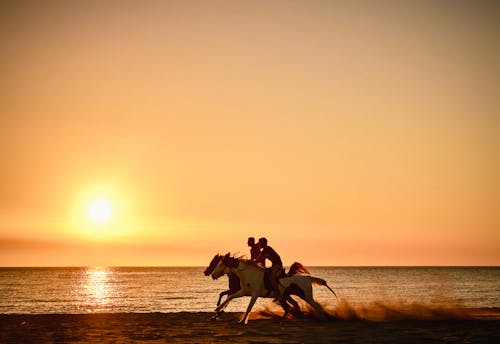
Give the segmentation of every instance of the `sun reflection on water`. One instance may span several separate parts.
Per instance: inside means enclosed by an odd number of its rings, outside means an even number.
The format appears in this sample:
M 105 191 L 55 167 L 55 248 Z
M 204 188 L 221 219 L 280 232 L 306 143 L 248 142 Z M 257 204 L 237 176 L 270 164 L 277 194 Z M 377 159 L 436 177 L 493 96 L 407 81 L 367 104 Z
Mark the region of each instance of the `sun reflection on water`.
M 109 280 L 112 273 L 109 269 L 105 268 L 91 268 L 86 271 L 86 281 L 85 288 L 89 303 L 96 305 L 106 305 L 109 301 L 109 297 L 111 293 Z

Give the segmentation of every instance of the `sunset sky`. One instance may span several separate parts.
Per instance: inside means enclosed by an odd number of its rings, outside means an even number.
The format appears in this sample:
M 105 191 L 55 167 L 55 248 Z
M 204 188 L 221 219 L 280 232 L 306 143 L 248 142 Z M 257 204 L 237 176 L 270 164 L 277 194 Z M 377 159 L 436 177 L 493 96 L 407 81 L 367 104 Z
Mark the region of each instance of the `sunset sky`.
M 32 1 L 0 1 L 0 266 L 169 265 L 206 265 L 216 252 L 248 254 L 247 236 L 266 237 L 288 266 L 295 260 L 310 265 L 500 265 L 500 2 L 494 1 Z

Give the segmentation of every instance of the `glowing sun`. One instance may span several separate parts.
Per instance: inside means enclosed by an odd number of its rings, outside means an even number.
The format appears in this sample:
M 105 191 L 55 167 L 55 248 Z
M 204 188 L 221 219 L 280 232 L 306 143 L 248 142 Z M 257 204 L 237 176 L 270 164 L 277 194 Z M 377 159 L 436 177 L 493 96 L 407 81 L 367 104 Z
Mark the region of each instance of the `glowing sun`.
M 80 192 L 75 195 L 75 199 L 70 210 L 67 223 L 68 231 L 78 237 L 93 240 L 109 240 L 126 237 L 134 233 L 137 226 L 136 218 L 132 206 L 130 193 L 125 193 L 125 187 L 111 184 L 100 183 L 83 187 Z
M 88 209 L 88 215 L 91 221 L 97 224 L 104 224 L 110 221 L 113 215 L 113 209 L 110 202 L 105 199 L 95 199 L 90 202 Z

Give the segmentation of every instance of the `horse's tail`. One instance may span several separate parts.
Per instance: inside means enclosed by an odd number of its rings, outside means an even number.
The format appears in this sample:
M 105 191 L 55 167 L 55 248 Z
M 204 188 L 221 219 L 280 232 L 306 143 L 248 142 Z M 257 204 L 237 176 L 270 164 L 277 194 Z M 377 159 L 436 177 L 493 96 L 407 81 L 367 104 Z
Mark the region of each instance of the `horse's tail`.
M 309 275 L 311 274 L 309 270 L 300 263 L 298 262 L 294 262 L 290 267 L 289 272 L 286 274 L 289 275 L 289 276 L 297 274 L 305 274 Z
M 324 286 L 328 288 L 335 296 L 337 299 L 337 296 L 335 292 L 328 286 L 326 281 L 323 279 L 317 277 L 309 276 L 309 279 L 310 277 L 312 283 L 318 285 Z

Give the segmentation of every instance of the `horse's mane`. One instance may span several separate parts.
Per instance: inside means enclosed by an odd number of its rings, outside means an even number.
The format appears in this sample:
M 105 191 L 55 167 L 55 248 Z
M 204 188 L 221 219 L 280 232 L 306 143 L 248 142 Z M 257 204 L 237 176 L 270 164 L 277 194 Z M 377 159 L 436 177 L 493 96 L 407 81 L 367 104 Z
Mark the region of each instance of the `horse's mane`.
M 240 258 L 240 262 L 241 261 L 249 265 L 258 267 L 262 267 L 257 261 L 245 258 Z
M 238 259 L 240 261 L 250 265 L 254 265 L 255 262 L 254 262 L 247 258 L 247 256 L 243 255 L 239 256 L 235 256 L 234 258 Z
M 246 264 L 260 269 L 264 269 L 264 267 L 258 262 L 254 260 L 248 259 L 246 255 L 244 255 L 230 254 L 230 257 Z
M 244 255 L 240 255 L 237 253 L 228 253 L 230 258 L 241 260 L 245 260 L 246 256 Z

